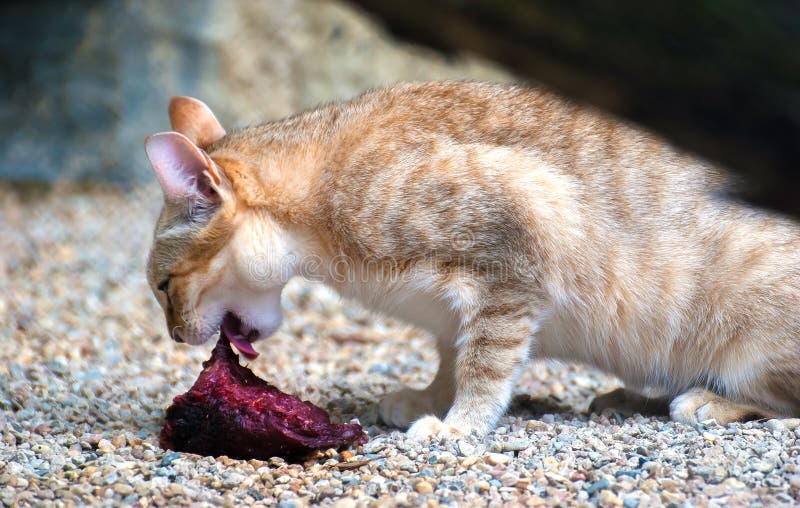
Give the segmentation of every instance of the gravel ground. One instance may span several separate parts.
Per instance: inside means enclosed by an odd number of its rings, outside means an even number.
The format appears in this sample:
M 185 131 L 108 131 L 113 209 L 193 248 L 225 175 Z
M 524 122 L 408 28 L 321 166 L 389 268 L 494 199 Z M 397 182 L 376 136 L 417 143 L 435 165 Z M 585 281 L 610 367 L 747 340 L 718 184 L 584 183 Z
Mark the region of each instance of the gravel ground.
M 5 505 L 231 505 L 241 503 L 290 507 L 316 503 L 341 507 L 372 505 L 569 505 L 642 506 L 665 505 L 795 505 L 800 501 L 800 419 L 693 428 L 652 417 L 583 414 L 593 396 L 619 386 L 615 379 L 575 366 L 534 362 L 520 381 L 514 405 L 495 432 L 483 439 L 420 446 L 376 421 L 376 403 L 382 395 L 406 384 L 421 388 L 432 376 L 437 362 L 430 337 L 393 320 L 375 317 L 321 287 L 293 281 L 285 293 L 286 325 L 272 338 L 259 344 L 261 356 L 250 365 L 256 373 L 283 389 L 326 407 L 336 421 L 360 420 L 372 439 L 357 451 L 328 450 L 299 465 L 278 459 L 241 461 L 160 450 L 157 438 L 169 401 L 192 384 L 212 346 L 181 346 L 166 339 L 163 318 L 144 281 L 143 264 L 161 194 L 152 187 L 135 192 L 57 187 L 49 192 L 0 190 L 0 343 L 0 501 Z

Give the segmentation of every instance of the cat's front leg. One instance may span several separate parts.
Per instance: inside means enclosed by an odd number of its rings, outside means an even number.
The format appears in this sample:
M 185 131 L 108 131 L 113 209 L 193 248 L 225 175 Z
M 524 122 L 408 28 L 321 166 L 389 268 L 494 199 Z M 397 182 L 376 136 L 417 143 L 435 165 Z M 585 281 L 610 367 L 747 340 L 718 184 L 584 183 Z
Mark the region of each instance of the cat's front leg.
M 482 310 L 464 329 L 457 342 L 457 355 L 455 367 L 455 397 L 452 406 L 443 421 L 433 415 L 425 416 L 414 423 L 408 431 L 409 436 L 419 441 L 434 438 L 453 439 L 474 433 L 481 436 L 492 430 L 508 406 L 514 384 L 522 367 L 526 364 L 536 323 L 534 316 L 524 311 L 524 307 L 506 303 Z

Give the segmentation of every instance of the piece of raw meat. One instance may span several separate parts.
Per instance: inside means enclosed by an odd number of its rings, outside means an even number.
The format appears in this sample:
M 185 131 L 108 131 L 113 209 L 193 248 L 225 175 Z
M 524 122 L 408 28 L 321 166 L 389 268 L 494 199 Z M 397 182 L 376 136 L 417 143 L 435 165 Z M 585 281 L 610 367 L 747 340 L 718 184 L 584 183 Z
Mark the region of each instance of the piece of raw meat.
M 257 458 L 264 459 L 274 456 L 297 459 L 316 449 L 337 448 L 354 443 L 363 444 L 367 439 L 360 424 L 331 424 L 327 412 L 311 403 L 285 393 L 256 376 L 251 370 L 241 365 L 225 334 L 221 333 L 210 359 L 203 363 L 203 370 L 194 384 L 185 394 L 177 396 L 167 410 L 165 425 L 160 434 L 160 444 L 162 448 L 213 456 L 226 455 L 232 458 L 244 459 Z

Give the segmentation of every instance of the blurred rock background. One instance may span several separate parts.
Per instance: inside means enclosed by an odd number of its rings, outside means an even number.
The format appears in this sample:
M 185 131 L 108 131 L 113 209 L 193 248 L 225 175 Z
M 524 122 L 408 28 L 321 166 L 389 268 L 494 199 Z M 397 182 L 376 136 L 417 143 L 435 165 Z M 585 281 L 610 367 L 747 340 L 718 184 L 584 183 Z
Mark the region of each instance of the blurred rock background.
M 724 166 L 740 176 L 739 195 L 756 204 L 800 216 L 800 172 L 796 161 L 800 160 L 800 4 L 795 0 L 695 0 L 691 2 L 642 2 L 638 0 L 584 0 L 565 2 L 558 0 L 350 0 L 378 16 L 395 35 L 445 51 L 472 51 L 502 64 L 524 78 L 530 78 L 572 98 L 626 118 L 655 131 L 677 145 Z
M 346 99 L 372 88 L 404 80 L 468 79 L 540 82 L 571 98 L 617 114 L 653 130 L 679 146 L 740 174 L 742 198 L 800 216 L 800 39 L 800 15 L 792 0 L 740 0 L 648 5 L 632 0 L 565 3 L 554 0 L 175 0 L 72 0 L 4 3 L 0 8 L 0 179 L 35 181 L 108 181 L 129 184 L 151 181 L 141 144 L 144 135 L 168 128 L 165 110 L 169 95 L 194 95 L 208 102 L 227 126 L 239 126 L 282 117 L 327 101 Z
M 240 126 L 279 118 L 327 101 L 350 98 L 368 89 L 402 80 L 454 79 L 511 80 L 511 75 L 492 63 L 462 53 L 448 56 L 389 38 L 379 24 L 355 7 L 339 2 L 319 0 L 147 0 L 79 0 L 67 2 L 50 1 L 14 2 L 0 8 L 0 178 L 19 181 L 97 180 L 131 184 L 151 181 L 151 172 L 143 152 L 143 138 L 151 133 L 170 129 L 165 108 L 171 95 L 192 95 L 207 102 L 226 126 Z

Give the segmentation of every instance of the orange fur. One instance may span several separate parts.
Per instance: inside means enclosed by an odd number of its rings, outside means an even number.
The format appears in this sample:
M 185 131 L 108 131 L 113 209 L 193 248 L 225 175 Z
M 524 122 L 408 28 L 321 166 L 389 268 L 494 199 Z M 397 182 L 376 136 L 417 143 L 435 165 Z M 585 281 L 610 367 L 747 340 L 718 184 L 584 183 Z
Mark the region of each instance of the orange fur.
M 506 408 L 515 378 L 531 354 L 588 363 L 619 376 L 631 387 L 654 387 L 673 397 L 702 387 L 731 402 L 781 416 L 800 413 L 800 322 L 796 310 L 800 293 L 800 230 L 794 223 L 722 198 L 726 181 L 718 169 L 681 153 L 650 134 L 535 89 L 474 83 L 443 82 L 397 85 L 276 122 L 229 132 L 206 147 L 214 168 L 224 178 L 214 187 L 222 198 L 210 220 L 180 230 L 180 213 L 168 202 L 158 224 L 149 272 L 152 285 L 171 272 L 182 278 L 172 304 L 182 303 L 188 342 L 206 341 L 218 324 L 219 312 L 241 293 L 252 298 L 281 288 L 289 276 L 302 275 L 322 279 L 345 295 L 433 330 L 439 339 L 441 371 L 428 390 L 390 395 L 380 408 L 385 421 L 405 426 L 420 418 L 410 431 L 419 437 L 489 431 Z M 220 132 L 203 109 L 170 110 L 189 131 Z M 199 294 L 219 299 L 213 317 L 194 307 Z M 254 263 L 266 263 L 265 275 L 254 276 Z M 723 420 L 738 412 L 719 410 Z

